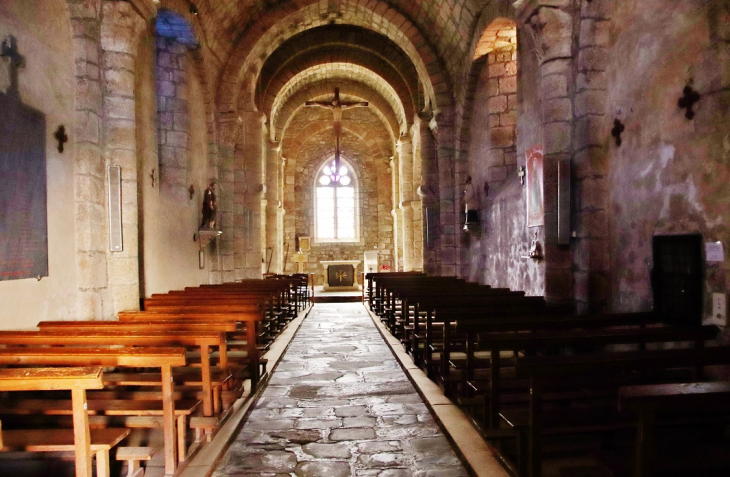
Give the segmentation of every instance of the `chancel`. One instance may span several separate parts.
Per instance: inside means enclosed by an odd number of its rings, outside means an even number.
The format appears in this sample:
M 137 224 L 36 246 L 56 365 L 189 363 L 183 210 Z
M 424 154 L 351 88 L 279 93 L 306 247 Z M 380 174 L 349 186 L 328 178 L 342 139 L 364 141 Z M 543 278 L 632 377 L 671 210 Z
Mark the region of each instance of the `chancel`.
M 555 477 L 730 475 L 728 310 L 730 222 L 730 4 L 727 0 L 234 0 L 0 0 L 0 387 L 24 390 L 0 394 L 0 474 L 102 476 L 415 475 Z M 47 376 L 69 393 L 46 393 L 30 375 Z M 24 377 L 17 366 L 37 368 Z

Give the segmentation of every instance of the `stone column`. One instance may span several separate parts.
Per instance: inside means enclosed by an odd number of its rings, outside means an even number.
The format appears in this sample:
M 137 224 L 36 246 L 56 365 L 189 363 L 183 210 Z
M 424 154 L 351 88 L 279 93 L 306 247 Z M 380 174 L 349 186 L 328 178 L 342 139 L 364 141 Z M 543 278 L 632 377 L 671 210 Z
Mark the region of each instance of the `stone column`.
M 402 215 L 398 208 L 400 192 L 399 183 L 399 170 L 398 166 L 392 157 L 389 162 L 389 169 L 391 173 L 392 201 L 392 208 L 390 212 L 393 222 L 393 258 L 394 262 L 393 271 L 398 271 L 402 270 L 402 250 L 403 246 L 400 232 L 402 225 Z
M 102 154 L 101 121 L 103 100 L 100 70 L 101 60 L 99 45 L 101 2 L 86 2 L 82 0 L 68 1 L 74 35 L 76 74 L 76 111 L 74 119 L 75 127 L 71 133 L 75 136 L 75 224 L 77 295 L 77 319 L 92 320 L 102 316 L 102 308 L 109 309 L 104 316 L 111 315 L 110 306 L 102 306 L 107 285 L 106 252 L 109 248 L 108 241 L 108 218 L 106 208 L 105 188 L 106 170 Z
M 103 309 L 103 317 L 115 316 L 118 311 L 139 310 L 138 211 L 135 102 L 134 89 L 135 79 L 134 68 L 140 35 L 147 23 L 128 2 L 105 1 L 103 5 L 103 20 L 101 26 L 103 105 L 104 124 L 103 128 L 104 158 L 106 165 L 120 165 L 122 173 L 122 198 L 123 252 L 107 252 L 108 287 L 112 301 L 111 306 Z
M 234 262 L 236 279 L 261 278 L 262 248 L 266 248 L 262 241 L 262 212 L 263 172 L 264 138 L 263 115 L 258 112 L 241 110 L 238 115 L 242 118 L 241 132 L 237 141 L 236 164 L 234 171 L 235 195 L 234 238 Z
M 572 264 L 572 254 L 569 247 L 558 245 L 558 165 L 562 160 L 570 164 L 573 151 L 573 105 L 571 100 L 573 80 L 573 54 L 572 49 L 573 15 L 562 8 L 541 1 L 536 4 L 527 6 L 518 13 L 520 18 L 537 38 L 535 44 L 541 46 L 539 51 L 541 80 L 540 91 L 542 102 L 544 148 L 543 181 L 544 185 L 545 299 L 551 302 L 563 302 L 572 300 L 574 296 Z M 564 2 L 566 10 L 570 8 L 569 2 Z
M 266 217 L 266 223 L 265 234 L 267 268 L 269 272 L 276 273 L 281 273 L 281 251 L 282 243 L 279 239 L 279 212 L 280 208 L 279 195 L 279 158 L 280 152 L 279 143 L 272 141 L 267 141 L 265 178 L 266 180 L 266 207 L 265 211 Z M 270 265 L 268 261 L 271 255 Z
M 438 251 L 441 243 L 440 224 L 440 206 L 438 198 L 439 184 L 438 165 L 436 157 L 436 144 L 434 132 L 438 129 L 432 113 L 426 112 L 420 115 L 420 124 L 419 131 L 422 174 L 421 188 L 423 195 L 422 202 L 423 212 L 422 219 L 424 234 L 423 259 L 425 272 L 432 275 L 438 275 L 440 271 L 440 255 Z
M 422 190 L 421 192 L 422 175 L 421 151 L 419 119 L 411 128 L 412 160 L 413 171 L 412 180 L 413 199 L 411 203 L 413 231 L 413 270 L 423 270 L 423 239 L 424 235 L 423 224 Z
M 242 228 L 233 228 L 240 222 L 243 209 L 243 194 L 239 193 L 234 180 L 236 165 L 238 161 L 239 153 L 231 143 L 219 147 L 219 165 L 217 195 L 219 228 L 223 232 L 214 245 L 218 247 L 220 255 L 220 265 L 217 271 L 221 282 L 232 282 L 235 278 L 234 266 L 236 246 L 240 244 L 244 232 Z M 234 121 L 224 126 L 236 131 L 240 128 L 240 124 Z
M 403 262 L 403 271 L 410 271 L 414 269 L 414 237 L 413 214 L 412 202 L 413 198 L 413 149 L 410 137 L 405 136 L 400 139 L 399 157 L 400 195 L 399 208 L 401 212 L 402 222 L 401 234 L 402 238 Z
M 455 150 L 453 116 L 450 112 L 439 113 L 436 119 L 438 126 L 435 131 L 437 150 L 437 157 L 439 184 L 438 193 L 439 200 L 440 242 L 439 252 L 440 258 L 440 274 L 446 276 L 457 276 L 457 251 L 459 228 L 458 220 L 459 214 L 457 205 L 458 201 L 455 184 Z

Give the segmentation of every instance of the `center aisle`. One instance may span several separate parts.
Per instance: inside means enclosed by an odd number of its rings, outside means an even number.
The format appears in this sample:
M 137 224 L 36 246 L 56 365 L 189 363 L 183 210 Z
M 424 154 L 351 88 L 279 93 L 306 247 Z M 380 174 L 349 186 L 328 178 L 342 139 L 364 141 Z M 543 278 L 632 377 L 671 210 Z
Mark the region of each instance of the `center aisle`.
M 372 322 L 362 303 L 315 304 L 272 376 L 269 384 L 237 436 L 223 457 L 212 477 L 255 475 L 262 476 L 289 474 L 300 476 L 381 476 L 396 477 L 419 476 L 468 476 L 466 471 L 416 391 Z

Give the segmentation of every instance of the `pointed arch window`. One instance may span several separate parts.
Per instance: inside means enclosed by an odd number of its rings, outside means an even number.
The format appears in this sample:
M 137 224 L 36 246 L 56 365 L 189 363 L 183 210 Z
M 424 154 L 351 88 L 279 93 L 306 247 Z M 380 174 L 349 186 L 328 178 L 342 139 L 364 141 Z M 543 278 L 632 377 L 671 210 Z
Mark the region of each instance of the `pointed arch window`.
M 316 176 L 315 191 L 315 219 L 316 241 L 323 242 L 359 242 L 359 207 L 357 179 L 351 167 L 341 160 L 338 166 L 333 159 L 323 165 Z

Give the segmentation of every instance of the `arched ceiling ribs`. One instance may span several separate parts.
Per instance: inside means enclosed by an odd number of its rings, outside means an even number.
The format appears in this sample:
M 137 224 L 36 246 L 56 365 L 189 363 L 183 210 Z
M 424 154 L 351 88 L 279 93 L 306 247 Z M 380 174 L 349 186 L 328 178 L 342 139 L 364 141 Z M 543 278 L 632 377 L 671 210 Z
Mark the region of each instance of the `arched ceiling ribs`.
M 260 107 L 263 113 L 269 116 L 277 96 L 284 87 L 300 73 L 306 71 L 321 71 L 328 77 L 328 72 L 334 68 L 342 69 L 345 64 L 350 71 L 350 64 L 362 71 L 369 71 L 390 86 L 397 97 L 399 103 L 403 104 L 404 116 L 408 128 L 417 112 L 410 89 L 393 70 L 386 65 L 380 64 L 375 64 L 366 52 L 357 52 L 353 55 L 346 52 L 339 52 L 340 54 L 334 54 L 320 50 L 310 57 L 302 58 L 303 62 L 296 64 L 297 68 L 290 71 L 288 70 L 274 79 L 262 97 L 263 103 Z
M 372 134 L 372 129 L 360 126 L 356 123 L 348 123 L 342 128 L 345 135 L 345 141 L 342 154 L 344 155 L 349 148 L 347 143 L 348 139 L 346 134 L 350 133 L 356 137 L 365 147 L 365 151 L 370 155 L 374 157 L 388 157 L 393 155 L 392 143 L 383 139 L 377 135 Z M 306 146 L 309 141 L 317 140 L 319 134 L 325 131 L 331 131 L 332 127 L 331 123 L 320 121 L 310 123 L 305 127 L 301 129 L 294 135 L 288 134 L 282 144 L 282 156 L 297 158 L 302 147 Z
M 411 116 L 418 113 L 419 95 L 419 86 L 418 73 L 408 56 L 394 43 L 383 35 L 357 27 L 336 25 L 312 29 L 294 36 L 278 48 L 266 61 L 262 69 L 257 88 L 257 105 L 261 111 L 267 112 L 277 92 L 288 80 L 299 72 L 319 64 L 330 63 L 353 63 L 374 71 L 394 87 L 406 108 L 407 115 Z
M 340 87 L 340 96 L 343 101 L 369 101 L 369 110 L 379 118 L 394 144 L 400 135 L 401 125 L 390 103 L 385 100 L 379 92 L 362 83 L 349 80 L 340 80 L 336 79 L 323 79 L 310 84 L 306 88 L 298 90 L 284 101 L 278 109 L 277 115 L 273 122 L 276 126 L 272 129 L 278 139 L 284 138 L 289 124 L 296 113 L 304 107 L 305 102 L 311 100 L 321 101 L 332 100 L 334 87 Z
M 396 91 L 386 82 L 370 70 L 351 64 L 327 64 L 313 67 L 301 72 L 292 78 L 281 90 L 272 104 L 270 115 L 271 130 L 277 131 L 277 136 L 282 137 L 278 134 L 281 129 L 281 123 L 278 118 L 281 105 L 287 103 L 290 98 L 311 85 L 323 81 L 335 82 L 342 80 L 359 83 L 378 93 L 388 104 L 387 108 L 394 112 L 399 126 L 395 130 L 395 135 L 399 136 L 408 131 L 408 123 L 403 105 Z M 377 101 L 372 105 L 380 108 L 381 101 Z M 334 86 L 329 94 L 333 94 Z M 323 94 L 316 91 L 314 94 Z
M 239 104 L 255 109 L 254 98 L 256 82 L 264 62 L 277 48 L 290 38 L 303 31 L 330 23 L 359 26 L 379 33 L 389 38 L 408 56 L 418 72 L 419 79 L 423 86 L 426 101 L 435 105 L 434 109 L 451 109 L 453 101 L 449 78 L 444 72 L 436 54 L 417 26 L 397 10 L 392 8 L 385 2 L 377 1 L 372 5 L 364 6 L 353 0 L 342 0 L 334 7 L 318 0 L 300 0 L 297 6 L 287 2 L 273 5 L 259 15 L 235 40 L 235 47 L 223 70 L 218 90 L 218 106 L 220 112 L 234 111 Z

